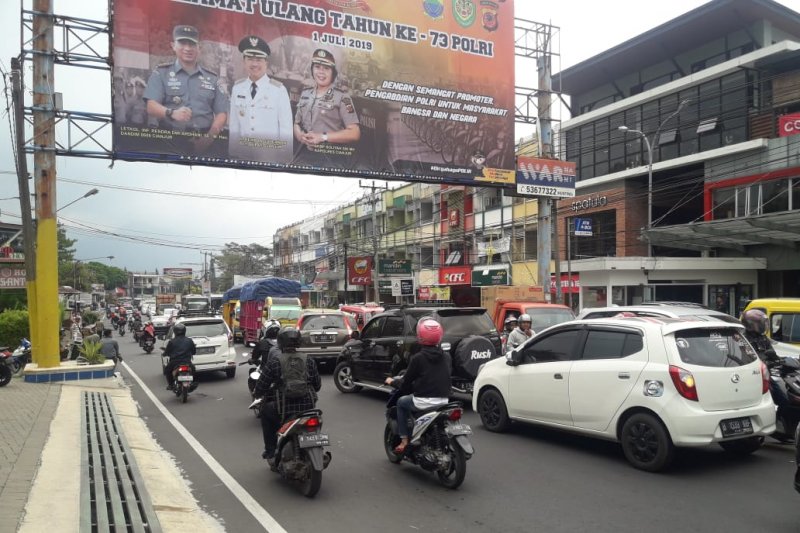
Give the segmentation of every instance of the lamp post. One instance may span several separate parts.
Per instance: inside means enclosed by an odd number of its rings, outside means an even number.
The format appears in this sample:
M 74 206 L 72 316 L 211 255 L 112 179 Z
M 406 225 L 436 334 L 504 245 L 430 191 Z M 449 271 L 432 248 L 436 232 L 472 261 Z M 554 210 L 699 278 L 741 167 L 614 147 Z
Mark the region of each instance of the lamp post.
M 653 150 L 658 147 L 659 136 L 662 128 L 669 120 L 678 115 L 684 106 L 690 102 L 689 98 L 681 101 L 677 109 L 660 123 L 652 138 L 652 143 L 643 131 L 630 128 L 625 125 L 618 126 L 618 130 L 624 133 L 630 133 L 638 135 L 644 140 L 647 151 L 648 159 L 648 207 L 647 230 L 652 229 L 653 218 L 652 214 L 653 202 L 652 194 L 653 192 L 652 173 L 653 163 Z M 652 252 L 653 248 L 648 236 L 648 257 L 652 257 Z
M 100 259 L 104 259 L 113 260 L 115 257 L 111 255 L 109 256 L 104 256 L 82 259 L 75 259 L 73 265 L 73 289 L 79 290 L 77 286 L 77 267 L 79 263 L 86 263 L 86 262 Z
M 57 209 L 56 212 L 58 212 L 83 199 L 98 194 L 99 190 L 97 188 L 93 188 L 87 192 L 82 196 L 76 199 Z

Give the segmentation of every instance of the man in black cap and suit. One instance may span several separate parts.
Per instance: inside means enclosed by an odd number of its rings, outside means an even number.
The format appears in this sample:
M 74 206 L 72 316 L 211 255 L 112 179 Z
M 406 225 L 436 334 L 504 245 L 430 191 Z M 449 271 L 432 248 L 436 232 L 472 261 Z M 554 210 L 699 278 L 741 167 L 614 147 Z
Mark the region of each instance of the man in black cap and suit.
M 254 35 L 248 35 L 241 40 L 238 47 L 244 58 L 244 64 L 247 77 L 236 82 L 231 92 L 231 107 L 229 117 L 229 156 L 242 160 L 290 164 L 293 156 L 293 120 L 290 100 L 286 89 L 282 83 L 270 78 L 267 74 L 270 47 L 264 39 Z
M 223 130 L 227 121 L 228 99 L 219 84 L 218 74 L 198 64 L 199 32 L 194 26 L 178 25 L 173 30 L 173 40 L 172 47 L 176 55 L 176 61 L 158 65 L 149 78 L 143 97 L 147 103 L 147 113 L 156 119 L 162 128 L 175 131 L 176 149 L 191 155 L 201 155 L 216 157 L 224 156 L 224 146 L 220 146 L 218 136 Z

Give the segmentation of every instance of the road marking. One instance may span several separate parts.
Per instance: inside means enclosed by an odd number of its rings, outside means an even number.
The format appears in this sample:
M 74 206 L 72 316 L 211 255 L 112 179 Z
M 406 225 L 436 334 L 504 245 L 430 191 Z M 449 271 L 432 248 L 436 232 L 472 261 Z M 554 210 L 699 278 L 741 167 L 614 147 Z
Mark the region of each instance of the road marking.
M 169 411 L 131 368 L 126 362 L 121 363 L 142 388 L 145 393 L 164 416 L 173 426 L 221 481 L 262 526 L 270 533 L 286 533 L 285 529 L 262 507 L 258 501 L 249 494 L 245 488 L 241 486 L 192 434 Z

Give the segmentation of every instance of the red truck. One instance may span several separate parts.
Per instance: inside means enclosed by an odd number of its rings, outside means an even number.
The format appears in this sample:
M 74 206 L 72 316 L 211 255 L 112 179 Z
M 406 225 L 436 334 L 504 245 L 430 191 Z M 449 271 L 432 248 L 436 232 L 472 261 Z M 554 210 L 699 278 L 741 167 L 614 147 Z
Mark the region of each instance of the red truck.
M 503 333 L 505 320 L 510 316 L 516 318 L 522 314 L 529 314 L 532 320 L 531 329 L 536 333 L 551 326 L 574 319 L 575 316 L 571 308 L 565 305 L 547 303 L 544 299 L 542 288 L 533 286 L 513 286 L 509 287 L 482 287 L 481 298 L 482 305 L 491 316 L 497 330 Z

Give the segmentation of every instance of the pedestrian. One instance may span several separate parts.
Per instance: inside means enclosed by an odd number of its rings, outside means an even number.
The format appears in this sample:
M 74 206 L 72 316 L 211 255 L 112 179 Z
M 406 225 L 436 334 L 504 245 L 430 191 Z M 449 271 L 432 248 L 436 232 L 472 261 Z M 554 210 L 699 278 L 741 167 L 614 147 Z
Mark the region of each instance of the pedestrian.
M 243 56 L 247 77 L 236 82 L 231 93 L 231 109 L 229 115 L 229 155 L 240 160 L 279 163 L 290 163 L 293 156 L 293 122 L 290 99 L 284 85 L 268 75 L 270 48 L 266 40 L 254 35 L 248 35 L 241 40 L 238 47 Z
M 360 130 L 359 119 L 354 107 L 352 97 L 346 92 L 334 85 L 338 75 L 334 54 L 324 49 L 318 49 L 312 54 L 311 71 L 314 86 L 302 90 L 297 107 L 294 130 L 295 138 L 301 145 L 296 161 L 313 164 L 330 164 L 339 158 L 351 156 L 355 150 L 352 146 L 341 146 L 357 143 L 360 138 Z
M 160 127 L 174 131 L 175 148 L 185 153 L 212 156 L 224 156 L 224 150 L 219 137 L 227 122 L 228 101 L 218 79 L 218 74 L 198 64 L 199 42 L 199 32 L 194 26 L 178 25 L 173 30 L 172 48 L 176 55 L 175 61 L 160 64 L 152 73 L 143 94 L 148 115 L 158 121 Z
M 115 371 L 118 363 L 122 361 L 118 343 L 115 339 L 112 338 L 112 329 L 103 329 L 103 337 L 100 342 L 100 352 L 104 355 L 107 360 L 113 360 L 115 365 L 114 367 Z

